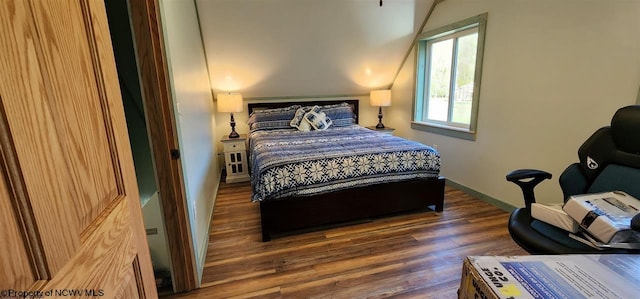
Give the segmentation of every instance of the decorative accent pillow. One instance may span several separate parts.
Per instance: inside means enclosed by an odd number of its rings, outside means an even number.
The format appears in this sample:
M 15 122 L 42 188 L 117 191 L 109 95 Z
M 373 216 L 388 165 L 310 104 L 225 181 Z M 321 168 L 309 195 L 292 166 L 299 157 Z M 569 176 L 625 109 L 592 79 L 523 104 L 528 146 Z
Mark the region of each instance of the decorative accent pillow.
M 295 114 L 297 109 L 301 107 L 300 105 L 294 105 L 288 107 L 271 109 L 259 110 L 252 112 L 247 122 L 251 131 L 261 130 L 280 129 L 286 129 L 290 128 L 290 121 Z
M 305 119 L 302 119 L 302 120 L 298 126 L 296 128 L 300 131 L 307 132 L 312 130 L 311 124 Z
M 325 130 L 332 125 L 332 120 L 323 112 L 321 112 L 321 108 L 318 106 L 314 106 L 309 112 L 304 115 L 304 120 L 308 121 L 311 126 L 316 130 Z
M 299 125 L 303 122 L 304 118 L 304 115 L 311 110 L 311 107 L 302 107 L 297 109 L 293 118 L 292 120 L 291 118 L 290 125 L 292 127 L 294 127 L 299 129 Z

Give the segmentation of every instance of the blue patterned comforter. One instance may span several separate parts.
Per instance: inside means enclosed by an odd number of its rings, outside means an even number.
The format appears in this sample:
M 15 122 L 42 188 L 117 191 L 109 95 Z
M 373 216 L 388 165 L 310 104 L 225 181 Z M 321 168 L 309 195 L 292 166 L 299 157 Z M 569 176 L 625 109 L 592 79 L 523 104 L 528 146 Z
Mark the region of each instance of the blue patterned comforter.
M 324 131 L 271 130 L 255 131 L 250 134 L 250 155 L 252 191 L 252 201 L 263 201 L 296 195 L 300 196 L 317 194 L 365 185 L 439 176 L 440 158 L 436 150 L 420 143 L 366 129 L 357 125 L 352 126 L 331 128 Z

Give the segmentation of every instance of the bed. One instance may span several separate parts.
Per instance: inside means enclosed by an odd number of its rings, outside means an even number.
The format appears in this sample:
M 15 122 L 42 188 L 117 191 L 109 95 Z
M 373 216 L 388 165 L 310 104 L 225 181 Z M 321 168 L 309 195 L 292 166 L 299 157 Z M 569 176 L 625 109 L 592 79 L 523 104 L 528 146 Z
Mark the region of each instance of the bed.
M 395 214 L 429 210 L 443 211 L 444 178 L 439 175 L 440 157 L 433 148 L 412 141 L 366 129 L 358 125 L 358 100 L 343 100 L 339 101 L 268 103 L 249 103 L 249 156 L 252 190 L 252 201 L 260 203 L 263 242 L 275 237 L 336 225 L 342 225 Z M 308 123 L 314 115 L 330 123 L 317 123 L 320 129 L 291 127 L 302 116 L 308 120 L 297 123 Z M 310 121 L 315 128 L 316 122 Z

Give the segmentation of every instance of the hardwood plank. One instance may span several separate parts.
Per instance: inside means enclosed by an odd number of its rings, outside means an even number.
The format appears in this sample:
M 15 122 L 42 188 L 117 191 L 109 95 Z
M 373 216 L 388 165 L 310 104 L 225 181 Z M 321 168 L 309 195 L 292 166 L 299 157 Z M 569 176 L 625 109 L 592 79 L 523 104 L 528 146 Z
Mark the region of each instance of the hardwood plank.
M 187 293 L 171 295 L 165 298 L 383 298 L 390 296 L 404 298 L 454 298 L 459 285 L 463 258 L 470 255 L 523 255 L 528 254 L 512 241 L 507 230 L 508 213 L 457 190 L 447 187 L 445 197 L 445 210 L 441 212 L 423 212 L 380 219 L 369 222 L 317 231 L 261 242 L 260 217 L 258 205 L 250 202 L 250 184 L 220 184 L 210 232 L 210 240 L 201 289 Z

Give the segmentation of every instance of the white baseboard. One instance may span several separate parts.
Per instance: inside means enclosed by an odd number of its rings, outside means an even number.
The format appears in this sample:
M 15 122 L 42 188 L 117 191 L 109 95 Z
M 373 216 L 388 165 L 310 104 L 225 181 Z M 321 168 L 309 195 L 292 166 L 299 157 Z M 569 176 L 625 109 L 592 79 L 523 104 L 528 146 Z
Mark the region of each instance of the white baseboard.
M 200 236 L 203 241 L 200 248 L 198 248 L 197 252 L 200 263 L 196 265 L 198 274 L 198 286 L 199 288 L 202 282 L 203 273 L 205 265 L 208 248 L 210 232 L 208 228 L 203 235 L 205 236 Z M 208 216 L 208 223 L 207 227 L 210 228 L 212 219 L 213 213 L 215 209 L 215 203 L 217 198 L 217 194 L 220 184 L 219 180 L 214 187 L 213 198 L 213 204 Z

